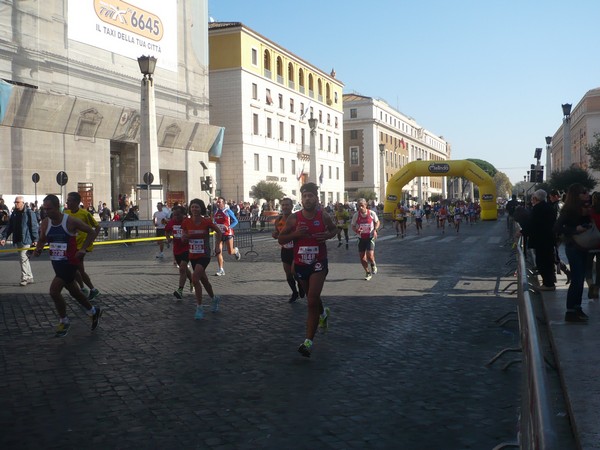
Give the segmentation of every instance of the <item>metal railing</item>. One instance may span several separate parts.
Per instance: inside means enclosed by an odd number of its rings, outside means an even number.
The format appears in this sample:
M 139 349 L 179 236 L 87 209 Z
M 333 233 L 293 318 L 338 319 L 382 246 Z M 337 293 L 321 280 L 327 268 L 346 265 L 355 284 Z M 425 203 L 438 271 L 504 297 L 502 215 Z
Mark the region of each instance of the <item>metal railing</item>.
M 553 450 L 558 449 L 558 441 L 551 406 L 552 402 L 549 387 L 539 329 L 530 292 L 529 272 L 527 266 L 527 260 L 522 238 L 519 238 L 516 254 L 517 284 L 517 309 L 520 337 L 520 348 L 503 349 L 487 364 L 490 365 L 506 352 L 515 351 L 521 351 L 524 368 L 521 411 L 520 413 L 518 443 L 504 443 L 496 446 L 494 450 L 511 447 L 516 447 L 527 450 Z

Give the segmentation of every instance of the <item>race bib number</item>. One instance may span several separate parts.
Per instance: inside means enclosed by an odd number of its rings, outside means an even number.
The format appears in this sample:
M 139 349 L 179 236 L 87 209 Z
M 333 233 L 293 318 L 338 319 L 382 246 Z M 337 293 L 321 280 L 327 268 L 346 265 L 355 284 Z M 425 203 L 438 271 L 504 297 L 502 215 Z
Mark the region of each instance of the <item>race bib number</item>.
M 367 223 L 364 223 L 359 225 L 359 232 L 362 234 L 370 234 L 371 229 L 371 225 Z
M 298 254 L 300 257 L 302 263 L 307 265 L 311 264 L 316 260 L 319 253 L 319 246 L 300 246 L 298 249 Z
M 227 229 L 226 225 L 222 224 L 217 224 L 218 227 L 222 233 L 225 233 L 226 231 L 226 227 Z
M 173 234 L 174 238 L 179 239 L 181 239 L 183 234 L 182 232 L 181 225 L 174 225 L 173 228 Z
M 189 242 L 189 253 L 192 254 L 205 254 L 205 252 L 204 239 L 190 239 Z
M 344 225 L 345 221 L 343 219 L 339 219 L 337 223 L 339 224 L 337 225 Z
M 50 260 L 54 261 L 58 261 L 67 260 L 67 243 L 49 243 L 49 252 Z

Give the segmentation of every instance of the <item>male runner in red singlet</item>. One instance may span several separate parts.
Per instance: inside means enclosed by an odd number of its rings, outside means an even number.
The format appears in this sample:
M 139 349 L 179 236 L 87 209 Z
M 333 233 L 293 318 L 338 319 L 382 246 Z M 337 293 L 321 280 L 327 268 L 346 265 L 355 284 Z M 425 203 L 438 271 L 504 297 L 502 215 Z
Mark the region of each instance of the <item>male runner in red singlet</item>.
M 318 327 L 325 331 L 327 331 L 330 308 L 324 308 L 321 298 L 321 294 L 328 271 L 328 265 L 326 241 L 337 235 L 337 228 L 330 216 L 319 207 L 318 188 L 314 182 L 303 184 L 300 190 L 302 197 L 303 209 L 291 215 L 279 235 L 278 241 L 282 246 L 292 241 L 294 242 L 294 267 L 296 274 L 307 295 L 308 314 L 306 328 L 306 339 L 297 350 L 305 357 L 311 357 L 314 336 Z

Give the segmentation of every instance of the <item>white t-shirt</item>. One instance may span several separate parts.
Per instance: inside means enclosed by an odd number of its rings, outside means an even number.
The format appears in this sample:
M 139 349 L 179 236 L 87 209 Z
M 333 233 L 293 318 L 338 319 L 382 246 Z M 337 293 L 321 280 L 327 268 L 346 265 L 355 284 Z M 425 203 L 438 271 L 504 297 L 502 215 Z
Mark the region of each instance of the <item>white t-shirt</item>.
M 167 223 L 169 218 L 169 214 L 166 212 L 164 208 L 162 209 L 164 210 L 154 212 L 153 217 L 153 218 L 156 228 L 160 229 L 164 229 Z

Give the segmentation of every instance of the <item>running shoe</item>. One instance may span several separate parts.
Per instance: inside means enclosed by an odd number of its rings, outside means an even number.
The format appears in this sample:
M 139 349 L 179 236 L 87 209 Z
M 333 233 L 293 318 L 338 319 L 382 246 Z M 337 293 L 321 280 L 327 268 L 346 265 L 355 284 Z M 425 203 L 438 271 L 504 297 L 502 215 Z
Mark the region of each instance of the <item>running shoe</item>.
M 224 276 L 225 274 L 225 272 L 223 268 L 222 268 L 218 269 L 218 270 L 215 275 L 218 276 Z
M 371 267 L 372 271 L 371 269 L 372 274 L 377 274 L 378 270 L 376 265 L 374 264 L 372 264 Z
M 70 327 L 70 323 L 61 323 L 63 322 L 59 323 L 56 329 L 55 336 L 56 337 L 65 337 L 68 333 Z
M 328 319 L 330 315 L 330 309 L 331 308 L 327 307 L 324 310 L 324 315 L 319 316 L 319 323 L 318 328 L 319 326 L 320 331 L 324 333 L 328 331 Z
M 176 297 L 177 299 L 181 299 L 183 298 L 182 291 L 183 293 L 183 289 L 181 288 L 179 288 L 173 292 L 174 297 Z
M 338 248 L 342 246 L 342 241 L 340 240 L 338 244 Z
M 157 252 L 156 258 L 160 258 L 160 259 L 164 258 L 164 254 L 163 252 L 159 252 L 158 254 Z
M 91 300 L 97 297 L 97 296 L 101 294 L 97 288 L 94 288 L 89 291 L 88 301 L 89 300 Z
M 239 261 L 241 259 L 241 255 L 238 248 L 236 246 L 234 249 L 235 255 L 235 259 Z
M 83 294 L 89 299 L 90 290 L 88 288 L 84 287 L 80 289 Z
M 311 354 L 312 344 L 311 340 L 305 339 L 305 341 L 299 346 L 298 351 L 301 355 L 305 357 L 310 358 Z
M 220 297 L 221 296 L 215 295 L 212 299 L 212 305 L 211 309 L 213 313 L 215 313 L 219 311 Z
M 345 247 L 346 247 L 347 250 L 349 247 L 348 243 L 347 242 Z
M 372 276 L 370 272 L 366 272 L 365 279 L 366 281 L 370 281 L 372 278 Z
M 103 312 L 103 310 L 97 306 L 95 307 L 96 311 L 95 313 L 91 318 L 92 322 L 91 329 L 92 331 L 96 329 L 98 325 Z
M 196 319 L 194 320 L 200 320 L 204 318 L 204 313 L 201 305 L 197 305 L 194 318 Z
M 293 292 L 291 296 L 288 301 L 288 303 L 293 303 L 297 300 L 299 296 L 298 292 Z

